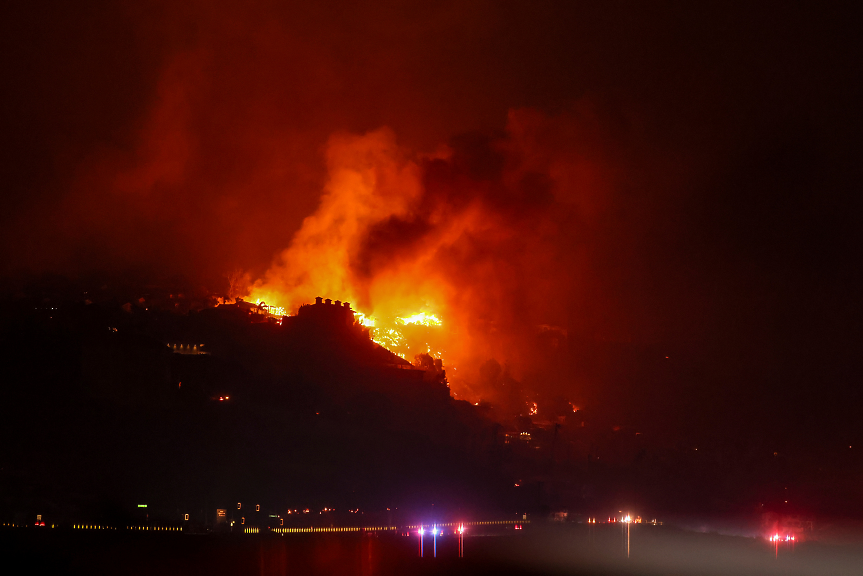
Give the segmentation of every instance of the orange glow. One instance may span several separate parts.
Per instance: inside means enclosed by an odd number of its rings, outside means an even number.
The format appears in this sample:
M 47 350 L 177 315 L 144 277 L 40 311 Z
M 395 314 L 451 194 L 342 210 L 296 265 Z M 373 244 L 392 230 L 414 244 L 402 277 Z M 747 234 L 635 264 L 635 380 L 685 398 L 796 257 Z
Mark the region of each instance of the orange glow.
M 258 279 L 243 287 L 238 295 L 278 313 L 296 314 L 301 305 L 312 303 L 317 296 L 350 303 L 358 325 L 368 329 L 372 340 L 409 361 L 423 353 L 443 361 L 453 394 L 466 399 L 485 397 L 477 387 L 492 388 L 493 384 L 480 378 L 479 367 L 492 358 L 511 370 L 507 375 L 516 379 L 534 361 L 535 327 L 559 325 L 569 312 L 568 288 L 574 277 L 570 253 L 557 238 L 568 237 L 554 208 L 569 197 L 563 191 L 579 182 L 579 206 L 591 215 L 600 207 L 593 205 L 594 187 L 606 187 L 603 177 L 584 182 L 579 174 L 585 170 L 604 176 L 581 161 L 574 170 L 572 159 L 534 150 L 538 130 L 555 130 L 549 121 L 527 110 L 514 110 L 509 115 L 506 135 L 488 145 L 505 160 L 501 174 L 485 177 L 466 171 L 458 148 L 444 147 L 432 153 L 418 153 L 400 146 L 391 130 L 385 128 L 361 135 L 335 134 L 328 141 L 325 154 L 327 174 L 317 209 L 305 218 L 289 244 Z M 567 330 L 557 327 L 545 335 L 563 339 Z M 548 203 L 533 204 L 533 192 L 542 192 Z M 533 183 L 536 173 L 548 174 L 549 182 Z
M 397 318 L 398 321 L 405 325 L 414 324 L 428 326 L 438 326 L 442 324 L 441 319 L 432 314 L 428 314 L 424 312 L 422 312 L 403 318 Z
M 479 205 L 470 205 L 457 214 L 450 214 L 443 205 L 426 218 L 439 232 L 412 247 L 411 258 L 378 259 L 374 254 L 366 257 L 369 234 L 392 219 L 412 220 L 423 194 L 421 161 L 412 159 L 396 144 L 394 134 L 383 129 L 362 136 L 344 135 L 331 137 L 326 154 L 329 176 L 317 211 L 306 218 L 287 249 L 283 251 L 265 275 L 252 285 L 246 301 L 262 302 L 288 313 L 296 313 L 300 305 L 312 302 L 318 295 L 351 303 L 358 323 L 368 328 L 374 341 L 409 361 L 422 352 L 441 359 L 450 350 L 466 350 L 463 342 L 453 343 L 454 334 L 446 328 L 444 319 L 455 315 L 451 303 L 458 295 L 458 289 L 435 263 L 441 250 L 446 250 L 467 232 L 481 234 L 492 224 Z M 457 363 L 461 358 L 447 357 L 447 364 Z

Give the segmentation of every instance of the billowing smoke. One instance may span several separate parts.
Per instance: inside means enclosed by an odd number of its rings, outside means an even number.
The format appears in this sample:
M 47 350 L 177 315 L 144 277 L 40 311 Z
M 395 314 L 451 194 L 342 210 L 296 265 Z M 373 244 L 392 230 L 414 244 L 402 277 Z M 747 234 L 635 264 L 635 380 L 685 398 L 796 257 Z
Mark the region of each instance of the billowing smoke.
M 443 319 L 439 353 L 448 365 L 460 368 L 466 379 L 453 378 L 456 392 L 481 379 L 478 366 L 492 358 L 520 376 L 533 369 L 538 335 L 550 329 L 563 338 L 579 320 L 574 295 L 591 280 L 585 276 L 584 244 L 614 180 L 604 167 L 600 142 L 590 142 L 589 118 L 583 113 L 551 118 L 527 109 L 511 111 L 505 132 L 499 134 L 473 133 L 456 137 L 432 154 L 417 153 L 400 146 L 392 130 L 381 129 L 361 135 L 338 134 L 330 139 L 326 152 L 328 178 L 318 210 L 306 218 L 290 245 L 252 291 L 251 298 L 292 310 L 320 296 L 347 301 L 368 317 L 402 317 L 421 312 L 433 314 Z

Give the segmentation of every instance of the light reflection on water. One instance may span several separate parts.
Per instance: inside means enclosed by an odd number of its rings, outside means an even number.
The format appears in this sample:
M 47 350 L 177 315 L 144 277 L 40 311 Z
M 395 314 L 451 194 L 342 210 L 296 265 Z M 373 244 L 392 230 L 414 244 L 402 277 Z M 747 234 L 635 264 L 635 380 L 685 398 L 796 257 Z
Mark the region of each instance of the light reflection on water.
M 392 576 L 399 575 L 430 574 L 586 574 L 631 575 L 644 574 L 687 575 L 695 573 L 710 575 L 736 574 L 741 575 L 807 576 L 816 573 L 852 576 L 863 574 L 863 541 L 847 547 L 815 542 L 801 545 L 790 553 L 776 557 L 772 545 L 764 539 L 688 532 L 667 528 L 632 526 L 632 555 L 627 559 L 624 536 L 619 526 L 590 527 L 583 525 L 539 527 L 523 534 L 489 534 L 487 538 L 475 534 L 465 540 L 465 558 L 458 558 L 458 538 L 451 535 L 438 540 L 437 559 L 428 554 L 431 542 L 427 541 L 426 558 L 419 558 L 417 538 L 370 535 L 349 542 L 321 541 L 303 549 L 307 564 L 303 564 L 294 544 L 285 542 L 287 552 L 279 552 L 278 543 L 274 543 L 274 557 L 284 558 L 286 563 L 278 565 L 258 564 L 256 574 L 346 574 Z
M 391 533 L 340 533 L 280 535 L 179 535 L 141 532 L 57 531 L 20 530 L 1 534 L 0 551 L 7 566 L 24 559 L 28 565 L 37 557 L 42 572 L 59 573 L 185 576 L 191 574 L 276 576 L 299 575 L 385 576 L 495 574 L 503 575 L 582 574 L 634 575 L 639 574 L 713 574 L 807 576 L 815 573 L 837 575 L 860 575 L 863 564 L 863 538 L 849 543 L 806 542 L 776 559 L 772 545 L 764 539 L 689 532 L 668 528 L 637 526 L 632 528 L 631 558 L 627 559 L 620 526 L 537 525 L 520 532 L 500 530 L 483 537 L 478 530 L 464 539 L 464 558 L 458 558 L 458 536 L 449 533 L 437 541 L 437 557 L 419 558 L 417 534 L 406 537 Z
M 448 534 L 434 538 L 427 533 L 424 538 L 424 555 L 420 556 L 420 541 L 418 535 L 404 536 L 370 533 L 359 535 L 308 535 L 301 539 L 270 537 L 257 543 L 258 551 L 258 563 L 253 573 L 270 576 L 293 574 L 378 576 L 414 573 L 418 570 L 424 573 L 437 573 L 439 569 L 452 570 L 454 562 L 459 561 L 459 540 L 457 536 Z

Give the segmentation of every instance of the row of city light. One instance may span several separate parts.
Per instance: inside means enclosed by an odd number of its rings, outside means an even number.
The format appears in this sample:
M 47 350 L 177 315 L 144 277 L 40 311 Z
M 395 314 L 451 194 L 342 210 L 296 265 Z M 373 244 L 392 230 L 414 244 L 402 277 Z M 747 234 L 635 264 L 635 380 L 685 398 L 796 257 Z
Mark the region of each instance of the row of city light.
M 273 533 L 283 534 L 294 533 L 311 533 L 320 532 L 324 533 L 341 532 L 379 531 L 395 531 L 399 529 L 395 526 L 378 526 L 374 527 L 316 527 L 294 528 L 270 528 Z
M 599 523 L 595 517 L 590 517 L 584 522 L 587 524 L 594 524 L 601 523 L 599 524 L 612 523 L 630 523 L 641 524 L 643 523 L 655 525 L 662 525 L 662 522 L 658 521 L 655 519 L 644 523 L 639 515 L 634 519 L 628 515 L 623 517 L 619 520 L 615 517 L 609 517 L 607 521 L 599 521 Z
M 268 528 L 271 532 L 280 534 L 295 533 L 340 532 L 381 531 L 395 531 L 399 528 L 395 526 L 369 526 L 365 527 L 309 527 L 287 528 Z M 136 526 L 126 526 L 126 530 L 139 531 L 151 531 L 182 532 L 184 527 L 170 526 Z M 117 527 L 110 526 L 83 524 L 74 524 L 71 528 L 82 530 L 117 530 Z M 243 533 L 259 533 L 261 528 L 255 527 L 245 527 Z M 8 523 L 3 523 L 2 526 L 7 527 L 26 527 L 23 525 Z M 50 528 L 56 528 L 53 523 Z
M 142 526 L 127 526 L 126 530 L 134 530 L 147 531 L 151 530 L 156 531 L 182 531 L 182 528 L 178 527 Z M 117 530 L 117 527 L 109 526 L 85 524 L 73 524 L 70 528 L 81 530 Z M 3 526 L 10 527 L 25 527 L 30 525 L 22 525 L 10 523 L 4 523 Z M 44 527 L 47 525 L 43 522 L 36 522 L 36 526 Z M 55 528 L 56 524 L 51 524 L 50 527 Z
M 321 527 L 269 528 L 271 532 L 280 534 L 295 533 L 326 533 L 372 531 L 396 531 L 400 529 L 396 526 L 366 526 L 364 527 Z M 127 526 L 126 530 L 141 531 L 155 531 L 182 532 L 184 527 L 168 526 Z M 118 530 L 112 526 L 73 524 L 72 529 L 89 530 Z M 456 532 L 463 533 L 465 525 L 497 524 L 506 524 L 510 522 L 481 522 L 460 524 Z M 435 526 L 430 529 L 429 534 L 434 535 L 443 535 L 443 529 Z M 255 527 L 245 527 L 243 533 L 259 533 L 261 528 Z M 23 525 L 4 523 L 3 526 L 12 527 L 23 527 Z M 419 533 L 423 534 L 426 530 L 420 526 Z M 453 526 L 456 524 L 448 523 L 440 526 Z M 414 525 L 407 528 L 416 528 Z M 56 527 L 52 523 L 51 528 Z
M 145 531 L 182 531 L 183 527 L 161 526 L 127 526 L 126 530 Z M 76 524 L 72 526 L 73 529 L 94 530 L 117 530 L 116 527 L 96 525 L 86 525 Z
M 325 507 L 318 513 L 321 514 L 327 512 L 334 512 L 337 510 L 334 508 Z M 286 514 L 297 514 L 299 513 L 298 509 L 293 509 L 295 510 L 288 509 Z M 306 514 L 310 513 L 310 508 L 306 508 L 301 511 Z M 242 503 L 238 501 L 237 508 L 238 510 L 242 509 Z M 260 511 L 260 505 L 256 503 L 255 507 L 255 511 Z M 354 510 L 349 510 L 349 512 L 354 513 L 358 513 L 359 509 Z M 225 399 L 229 399 L 226 396 Z
M 530 520 L 505 520 L 503 521 L 490 521 L 468 522 L 455 522 L 435 524 L 433 526 L 443 527 L 462 526 L 473 526 L 496 525 L 523 524 L 529 524 Z M 424 529 L 425 527 L 431 525 L 408 525 L 407 529 Z
M 271 532 L 279 534 L 302 533 L 338 533 L 368 531 L 395 531 L 399 528 L 395 526 L 375 526 L 373 527 L 322 527 L 268 528 Z M 443 527 L 457 527 L 454 532 L 462 536 L 465 531 L 465 526 L 513 525 L 519 530 L 522 524 L 530 524 L 529 520 L 518 521 L 506 520 L 504 521 L 487 521 L 460 523 L 451 522 L 431 525 L 428 534 L 432 536 L 442 536 L 444 532 Z M 127 526 L 126 530 L 144 531 L 182 532 L 184 528 L 173 526 Z M 71 528 L 82 530 L 117 530 L 117 527 L 85 524 L 74 524 Z M 796 542 L 795 536 L 789 535 L 781 536 L 777 533 L 769 537 L 769 541 L 774 543 L 785 542 Z M 410 525 L 406 528 L 416 530 L 420 538 L 426 534 L 426 525 Z M 632 519 L 630 515 L 626 515 L 619 521 L 626 524 L 635 523 L 641 523 L 641 518 Z M 245 527 L 244 534 L 255 534 L 260 533 L 260 527 Z M 24 525 L 9 523 L 2 523 L 3 527 L 24 527 Z M 596 518 L 588 518 L 586 524 L 597 524 Z M 608 523 L 618 522 L 617 518 L 609 517 Z M 654 519 L 650 524 L 661 524 Z M 50 528 L 56 528 L 53 523 Z

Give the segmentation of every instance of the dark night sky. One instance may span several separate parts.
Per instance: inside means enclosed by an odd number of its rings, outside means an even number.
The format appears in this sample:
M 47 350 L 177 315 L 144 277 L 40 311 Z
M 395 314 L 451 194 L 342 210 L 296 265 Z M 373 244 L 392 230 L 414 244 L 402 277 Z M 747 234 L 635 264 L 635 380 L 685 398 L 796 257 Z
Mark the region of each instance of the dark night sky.
M 588 252 L 584 291 L 573 313 L 589 318 L 590 330 L 700 352 L 715 391 L 704 398 L 740 397 L 741 414 L 807 433 L 855 434 L 861 359 L 861 218 L 858 206 L 861 75 L 859 20 L 848 3 L 568 2 L 469 2 L 186 2 L 6 2 L 0 22 L 2 85 L 2 270 L 12 281 L 24 274 L 145 271 L 180 275 L 210 286 L 236 266 L 262 273 L 316 205 L 325 176 L 323 150 L 330 134 L 390 127 L 405 148 L 428 153 L 460 133 L 504 131 L 509 110 L 530 110 L 552 134 L 542 146 L 583 154 L 614 182 L 585 191 L 576 201 L 602 205 L 588 220 L 578 248 Z

